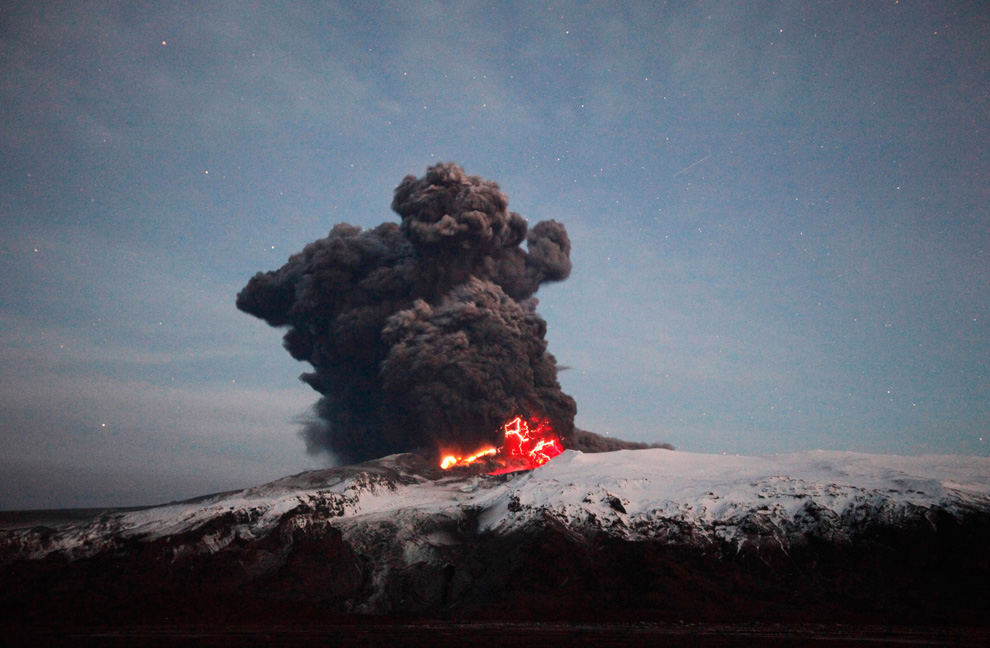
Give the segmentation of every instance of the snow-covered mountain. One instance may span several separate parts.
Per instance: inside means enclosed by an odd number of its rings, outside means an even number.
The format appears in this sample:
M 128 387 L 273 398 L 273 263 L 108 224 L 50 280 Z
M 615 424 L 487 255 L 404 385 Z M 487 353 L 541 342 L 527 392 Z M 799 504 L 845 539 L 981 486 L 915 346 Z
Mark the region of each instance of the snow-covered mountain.
M 694 454 L 657 449 L 591 454 L 568 451 L 539 469 L 493 477 L 466 469 L 443 471 L 415 455 L 396 455 L 361 465 L 307 472 L 261 486 L 136 511 L 108 512 L 87 520 L 22 521 L 0 530 L 0 562 L 7 588 L 1 603 L 35 601 L 118 606 L 123 610 L 155 610 L 221 600 L 230 605 L 303 603 L 327 612 L 567 618 L 593 616 L 600 618 L 803 615 L 813 609 L 825 616 L 926 614 L 938 619 L 965 617 L 990 601 L 990 458 L 949 456 L 899 457 L 823 451 L 756 457 Z

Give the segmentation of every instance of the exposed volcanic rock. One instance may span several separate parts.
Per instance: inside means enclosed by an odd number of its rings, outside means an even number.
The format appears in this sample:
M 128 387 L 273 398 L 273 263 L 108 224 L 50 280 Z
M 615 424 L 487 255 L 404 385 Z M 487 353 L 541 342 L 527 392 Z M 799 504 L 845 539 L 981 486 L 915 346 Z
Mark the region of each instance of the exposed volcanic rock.
M 107 512 L 86 520 L 47 518 L 42 526 L 8 515 L 0 537 L 0 605 L 7 622 L 68 614 L 91 620 L 161 622 L 177 616 L 216 620 L 303 617 L 311 621 L 342 614 L 416 615 L 441 618 L 830 621 L 981 624 L 990 594 L 990 459 L 967 457 L 898 457 L 819 452 L 769 457 L 723 457 L 654 450 L 587 455 L 570 450 L 538 470 L 499 476 L 482 475 L 468 468 L 445 472 L 414 455 L 397 455 L 355 466 L 308 472 L 259 487 L 136 511 Z

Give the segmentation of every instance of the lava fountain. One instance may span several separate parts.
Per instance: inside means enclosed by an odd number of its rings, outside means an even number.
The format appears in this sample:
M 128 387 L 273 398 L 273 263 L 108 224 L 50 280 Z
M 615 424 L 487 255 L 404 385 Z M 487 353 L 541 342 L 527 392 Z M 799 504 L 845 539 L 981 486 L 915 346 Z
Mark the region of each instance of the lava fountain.
M 503 425 L 504 444 L 500 447 L 484 447 L 470 455 L 464 456 L 445 454 L 441 461 L 441 469 L 469 466 L 483 460 L 492 469 L 487 474 L 495 475 L 524 470 L 530 470 L 545 464 L 564 451 L 561 441 L 553 431 L 548 421 L 535 419 L 528 421 L 518 416 Z

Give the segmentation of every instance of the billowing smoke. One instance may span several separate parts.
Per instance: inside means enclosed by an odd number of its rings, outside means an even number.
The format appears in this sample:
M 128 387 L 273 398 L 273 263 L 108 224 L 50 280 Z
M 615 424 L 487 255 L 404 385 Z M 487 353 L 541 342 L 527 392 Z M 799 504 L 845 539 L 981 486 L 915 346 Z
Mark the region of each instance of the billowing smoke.
M 655 443 L 633 442 L 605 436 L 575 428 L 571 438 L 569 448 L 587 453 L 609 452 L 620 450 L 663 449 L 674 450 L 674 445 L 667 443 Z
M 432 165 L 422 178 L 407 176 L 396 190 L 392 206 L 402 223 L 385 223 L 367 231 L 344 223 L 334 227 L 327 237 L 311 243 L 277 270 L 257 274 L 237 296 L 237 307 L 277 327 L 288 327 L 283 345 L 295 359 L 310 363 L 315 370 L 300 377 L 322 395 L 303 434 L 311 452 L 329 451 L 346 461 L 363 460 L 403 451 L 450 449 L 472 450 L 485 443 L 498 445 L 502 424 L 515 415 L 548 419 L 567 447 L 574 434 L 575 401 L 560 390 L 555 359 L 547 350 L 545 321 L 536 313 L 535 293 L 543 283 L 567 279 L 570 272 L 570 243 L 563 224 L 546 220 L 530 228 L 521 216 L 508 210 L 508 200 L 495 183 L 467 174 L 454 163 Z

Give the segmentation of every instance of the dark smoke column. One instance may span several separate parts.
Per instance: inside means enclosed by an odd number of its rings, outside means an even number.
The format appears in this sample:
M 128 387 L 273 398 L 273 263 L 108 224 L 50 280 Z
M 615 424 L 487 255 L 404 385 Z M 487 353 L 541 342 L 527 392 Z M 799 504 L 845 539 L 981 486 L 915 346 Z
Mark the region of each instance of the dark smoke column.
M 315 406 L 316 419 L 303 431 L 310 452 L 331 452 L 346 461 L 359 461 L 405 451 L 472 450 L 485 443 L 499 444 L 502 424 L 517 414 L 547 418 L 567 445 L 574 433 L 575 401 L 560 390 L 555 359 L 546 349 L 546 323 L 536 312 L 535 293 L 542 283 L 565 280 L 570 272 L 570 243 L 564 226 L 554 221 L 539 222 L 530 230 L 522 216 L 507 210 L 508 200 L 496 183 L 466 174 L 457 164 L 443 163 L 430 167 L 422 178 L 407 176 L 396 189 L 392 206 L 402 223 L 386 223 L 367 231 L 345 224 L 336 225 L 327 237 L 311 243 L 277 270 L 257 274 L 237 296 L 237 307 L 277 327 L 287 327 L 283 345 L 296 360 L 309 362 L 315 370 L 300 377 L 323 396 Z

